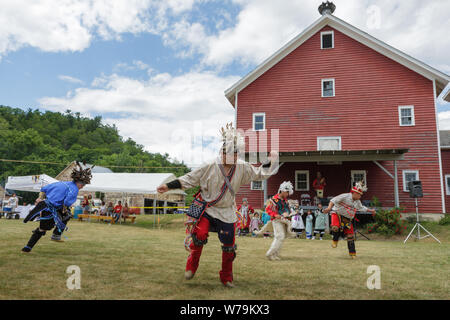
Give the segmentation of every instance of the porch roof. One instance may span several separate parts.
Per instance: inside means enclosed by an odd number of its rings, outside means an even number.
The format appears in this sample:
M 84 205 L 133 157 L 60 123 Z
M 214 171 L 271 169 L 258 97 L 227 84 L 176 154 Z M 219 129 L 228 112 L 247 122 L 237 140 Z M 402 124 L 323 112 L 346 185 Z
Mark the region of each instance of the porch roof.
M 311 151 L 280 152 L 279 153 L 279 162 L 325 162 L 348 161 L 381 161 L 404 160 L 404 154 L 410 150 L 406 148 L 401 149 L 383 149 L 361 150 L 333 150 Z M 246 156 L 250 158 L 254 157 L 255 153 L 247 153 Z

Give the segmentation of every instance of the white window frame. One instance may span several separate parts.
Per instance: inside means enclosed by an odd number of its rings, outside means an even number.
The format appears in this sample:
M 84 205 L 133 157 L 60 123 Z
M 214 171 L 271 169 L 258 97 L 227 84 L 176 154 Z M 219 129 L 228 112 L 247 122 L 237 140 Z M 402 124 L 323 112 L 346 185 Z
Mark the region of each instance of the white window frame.
M 342 141 L 341 136 L 329 136 L 327 137 L 317 137 L 317 151 L 337 151 L 342 150 Z M 331 139 L 338 139 L 339 141 L 339 149 L 337 150 L 320 150 L 319 145 L 320 147 L 320 140 L 329 140 Z
M 264 190 L 263 183 L 262 181 L 251 181 L 251 190 L 255 190 L 260 191 Z M 260 182 L 261 184 L 261 188 L 255 188 L 254 186 L 254 182 Z
M 364 182 L 367 187 L 367 171 L 365 170 L 351 170 L 351 177 L 352 187 L 355 182 L 359 182 L 353 179 L 353 175 L 356 174 L 363 174 L 364 176 Z
M 416 173 L 416 179 L 414 180 L 420 180 L 419 175 L 419 170 L 404 170 L 402 171 L 403 185 L 403 191 L 405 192 L 409 192 L 409 190 L 407 188 L 406 177 L 406 173 Z
M 295 191 L 310 191 L 310 185 L 309 170 L 296 170 L 295 173 Z M 298 177 L 298 173 L 306 173 L 306 178 L 307 176 L 306 183 L 306 189 L 301 189 L 297 188 L 298 183 L 297 185 L 298 180 L 297 177 Z
M 330 30 L 331 31 L 325 31 L 321 32 L 320 37 L 321 49 L 324 50 L 329 49 L 333 49 L 334 47 L 334 31 Z M 324 48 L 323 45 L 323 35 L 328 35 L 331 34 L 332 36 L 332 47 L 330 48 Z
M 398 107 L 399 125 L 402 126 L 415 126 L 415 121 L 414 106 L 412 105 L 408 105 L 410 106 L 400 106 Z M 401 111 L 405 109 L 409 109 L 411 110 L 411 114 L 412 122 L 411 124 L 402 124 L 402 120 Z
M 450 190 L 449 186 L 447 182 L 447 178 L 450 178 L 450 174 L 446 174 L 445 177 L 446 194 L 446 195 L 450 195 Z
M 266 129 L 266 114 L 264 113 L 253 113 L 253 119 L 252 130 L 255 131 L 265 131 Z M 255 120 L 256 116 L 263 116 L 263 129 L 256 130 L 255 127 Z
M 322 98 L 330 98 L 335 97 L 336 93 L 335 84 L 335 78 L 329 78 L 327 79 L 321 79 L 321 94 Z M 333 82 L 333 95 L 331 96 L 324 96 L 324 82 L 328 82 L 331 81 Z

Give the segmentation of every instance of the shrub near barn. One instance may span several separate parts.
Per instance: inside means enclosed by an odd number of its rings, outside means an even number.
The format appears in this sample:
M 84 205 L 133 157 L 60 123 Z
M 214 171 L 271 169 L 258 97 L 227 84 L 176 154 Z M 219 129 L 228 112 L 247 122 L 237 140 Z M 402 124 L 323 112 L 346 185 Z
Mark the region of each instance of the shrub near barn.
M 368 233 L 378 233 L 389 236 L 394 235 L 399 235 L 406 230 L 406 221 L 401 220 L 401 212 L 404 212 L 404 209 L 395 207 L 395 208 L 385 210 L 383 209 L 377 209 L 377 210 L 374 216 L 375 222 L 367 224 Z

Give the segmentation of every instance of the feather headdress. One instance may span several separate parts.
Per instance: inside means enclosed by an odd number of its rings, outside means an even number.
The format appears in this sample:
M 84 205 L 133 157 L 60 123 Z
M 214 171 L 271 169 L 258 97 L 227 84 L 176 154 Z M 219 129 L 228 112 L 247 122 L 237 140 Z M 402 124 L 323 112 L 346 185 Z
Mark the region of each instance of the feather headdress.
M 91 171 L 95 166 L 95 165 L 89 168 L 86 167 L 86 163 L 84 161 L 83 164 L 85 168 L 85 170 L 78 161 L 76 161 L 76 165 L 73 170 L 71 174 L 71 178 L 76 182 L 81 182 L 85 184 L 89 184 L 92 177 L 92 171 Z
M 221 133 L 223 145 L 222 146 L 222 151 L 225 153 L 235 153 L 243 150 L 245 146 L 245 141 L 243 136 L 234 128 L 233 129 L 232 123 L 228 123 L 225 128 L 222 127 L 220 131 Z
M 360 182 L 355 183 L 355 185 L 351 190 L 351 192 L 355 192 L 361 194 L 361 195 L 368 190 L 363 181 L 358 181 Z
M 284 181 L 280 186 L 278 192 L 278 193 L 286 191 L 288 191 L 290 196 L 291 195 L 293 194 L 293 186 L 291 182 L 289 181 Z

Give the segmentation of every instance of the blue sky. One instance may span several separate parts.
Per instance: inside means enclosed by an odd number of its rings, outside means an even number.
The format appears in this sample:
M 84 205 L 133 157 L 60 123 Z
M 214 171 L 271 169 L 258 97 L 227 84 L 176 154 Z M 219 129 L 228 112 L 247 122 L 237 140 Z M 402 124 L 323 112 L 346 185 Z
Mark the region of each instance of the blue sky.
M 167 152 L 174 158 L 192 163 L 197 161 L 196 154 L 201 153 L 207 158 L 216 152 L 218 130 L 225 122 L 234 120 L 233 109 L 224 96 L 224 90 L 250 71 L 266 58 L 320 17 L 317 8 L 321 1 L 309 0 L 168 0 L 164 1 L 146 0 L 111 1 L 105 0 L 68 0 L 53 2 L 50 7 L 47 0 L 2 0 L 0 19 L 0 29 L 0 104 L 26 109 L 33 108 L 63 112 L 67 109 L 89 116 L 101 115 L 106 123 L 116 124 L 124 137 L 130 137 L 153 152 Z M 445 13 L 450 11 L 450 0 L 419 1 L 357 0 L 336 0 L 337 9 L 335 15 L 412 56 L 446 73 L 450 74 L 450 62 L 447 54 L 450 50 L 450 38 L 445 32 L 450 29 L 450 21 Z M 441 128 L 450 130 L 450 104 L 437 101 Z M 203 143 L 197 141 L 193 132 L 205 136 Z

